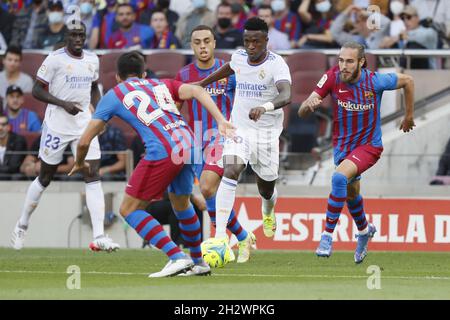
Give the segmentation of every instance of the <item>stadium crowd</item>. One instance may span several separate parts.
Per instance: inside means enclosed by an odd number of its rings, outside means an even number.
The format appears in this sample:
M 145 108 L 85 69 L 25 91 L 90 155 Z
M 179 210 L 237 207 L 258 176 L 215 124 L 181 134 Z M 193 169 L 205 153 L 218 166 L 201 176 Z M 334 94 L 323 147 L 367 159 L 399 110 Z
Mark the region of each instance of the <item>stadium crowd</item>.
M 36 151 L 39 147 L 39 136 L 45 105 L 39 105 L 43 113 L 36 112 L 38 102 L 32 99 L 31 94 L 35 72 L 28 74 L 22 70 L 23 58 L 22 49 L 35 49 L 52 50 L 63 44 L 66 27 L 65 22 L 72 14 L 79 14 L 87 27 L 86 49 L 190 49 L 190 33 L 199 23 L 212 27 L 216 34 L 216 49 L 235 49 L 243 46 L 243 25 L 248 18 L 258 16 L 269 25 L 269 47 L 272 51 L 291 49 L 321 49 L 338 48 L 344 43 L 351 40 L 359 42 L 369 49 L 404 48 L 437 49 L 448 48 L 450 36 L 450 1 L 430 0 L 252 0 L 68 0 L 12 0 L 2 2 L 0 8 L 0 50 L 4 51 L 0 75 L 0 97 L 3 109 L 0 118 L 0 179 L 32 179 L 39 173 L 39 159 L 27 151 Z M 141 142 L 126 134 L 125 129 L 112 125 L 101 135 L 100 142 L 102 151 L 121 151 L 132 148 L 136 157 L 143 153 Z M 101 176 L 105 179 L 125 179 L 126 155 L 105 153 L 102 157 Z M 372 5 L 377 6 L 381 11 L 380 28 L 371 28 L 368 22 L 371 13 L 365 9 Z M 436 68 L 434 59 L 414 59 L 412 68 Z M 58 170 L 64 177 L 73 162 L 73 156 L 68 156 Z M 291 126 L 288 131 L 294 135 L 300 133 L 297 119 L 288 119 L 286 124 Z M 312 144 L 297 148 L 293 147 L 292 151 L 309 152 L 316 142 L 314 134 Z M 10 151 L 23 152 L 11 158 Z M 317 123 L 313 122 L 312 132 L 317 132 Z M 303 122 L 304 128 L 310 128 Z M 312 77 L 318 79 L 316 73 Z

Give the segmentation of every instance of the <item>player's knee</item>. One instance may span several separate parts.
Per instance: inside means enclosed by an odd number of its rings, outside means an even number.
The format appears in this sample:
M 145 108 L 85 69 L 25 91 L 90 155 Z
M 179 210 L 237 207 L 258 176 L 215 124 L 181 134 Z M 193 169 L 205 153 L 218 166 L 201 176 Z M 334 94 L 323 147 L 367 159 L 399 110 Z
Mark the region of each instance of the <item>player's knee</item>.
M 205 199 L 209 199 L 213 197 L 215 195 L 216 191 L 214 186 L 207 182 L 205 182 L 200 184 L 200 190 L 202 194 Z
M 240 168 L 238 166 L 230 165 L 229 166 L 225 166 L 224 173 L 224 177 L 229 178 L 227 179 L 232 179 L 237 181 L 241 172 Z
M 347 187 L 347 185 L 348 181 L 346 176 L 338 172 L 335 172 L 332 177 L 332 186 L 335 187 Z
M 274 191 L 272 188 L 272 190 L 268 189 L 259 189 L 259 192 L 261 196 L 262 197 L 267 200 L 271 199 L 273 195 Z
M 52 180 L 52 175 L 46 174 L 40 174 L 38 178 L 39 183 L 45 188 L 48 187 Z

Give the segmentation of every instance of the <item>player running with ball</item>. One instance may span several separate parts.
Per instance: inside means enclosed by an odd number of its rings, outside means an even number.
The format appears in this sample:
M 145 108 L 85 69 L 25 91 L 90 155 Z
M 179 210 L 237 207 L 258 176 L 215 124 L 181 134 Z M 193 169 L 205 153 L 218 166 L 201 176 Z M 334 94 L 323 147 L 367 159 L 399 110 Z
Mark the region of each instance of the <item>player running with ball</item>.
M 235 74 L 236 80 L 236 92 L 231 115 L 231 121 L 237 128 L 235 137 L 226 139 L 223 152 L 224 172 L 216 197 L 216 229 L 215 238 L 228 246 L 228 239 L 226 233 L 226 227 L 235 199 L 235 193 L 239 177 L 249 162 L 257 177 L 257 184 L 262 200 L 263 231 L 266 237 L 273 237 L 276 229 L 276 220 L 274 211 L 277 195 L 275 184 L 278 177 L 279 161 L 279 137 L 282 131 L 283 115 L 281 108 L 289 104 L 291 97 L 291 79 L 289 69 L 283 58 L 267 49 L 268 37 L 268 25 L 262 20 L 255 17 L 246 21 L 244 28 L 244 44 L 245 50 L 237 50 L 232 56 L 231 61 L 199 83 L 204 87 L 214 82 Z

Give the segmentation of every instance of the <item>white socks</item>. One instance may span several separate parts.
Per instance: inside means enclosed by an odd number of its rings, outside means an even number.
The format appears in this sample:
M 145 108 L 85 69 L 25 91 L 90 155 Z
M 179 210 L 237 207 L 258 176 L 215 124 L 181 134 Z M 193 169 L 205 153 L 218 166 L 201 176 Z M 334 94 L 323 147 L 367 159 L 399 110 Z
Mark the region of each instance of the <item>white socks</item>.
M 235 180 L 223 177 L 219 186 L 216 196 L 216 229 L 215 238 L 223 238 L 227 236 L 226 231 L 229 218 L 231 212 L 235 201 L 235 193 L 238 182 Z
M 262 198 L 262 211 L 264 215 L 269 216 L 271 213 L 276 203 L 278 194 L 277 195 L 277 190 L 275 187 L 274 190 L 272 197 L 269 200 Z
M 85 184 L 86 196 L 86 203 L 90 214 L 93 231 L 93 237 L 94 239 L 104 234 L 104 228 L 105 206 L 104 195 L 100 181 L 94 181 L 96 182 L 87 183 Z
M 45 189 L 40 183 L 37 176 L 36 178 L 30 185 L 27 192 L 25 200 L 20 219 L 19 220 L 19 225 L 24 227 L 28 227 L 30 217 L 32 213 L 36 208 L 39 202 L 42 193 Z

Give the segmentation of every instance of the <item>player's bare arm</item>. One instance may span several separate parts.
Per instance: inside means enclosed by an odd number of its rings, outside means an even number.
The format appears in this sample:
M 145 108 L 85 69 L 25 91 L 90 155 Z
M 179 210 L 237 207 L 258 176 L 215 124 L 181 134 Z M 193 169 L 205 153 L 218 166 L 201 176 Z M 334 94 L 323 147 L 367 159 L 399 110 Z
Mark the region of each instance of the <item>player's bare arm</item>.
M 33 87 L 32 92 L 33 97 L 43 102 L 50 104 L 56 105 L 62 107 L 67 112 L 72 115 L 75 115 L 83 111 L 81 105 L 77 102 L 66 101 L 59 99 L 53 95 L 49 93 L 46 89 L 47 84 L 43 83 L 42 81 L 36 80 Z
M 313 112 L 320 106 L 322 102 L 322 98 L 318 93 L 314 92 L 312 92 L 310 96 L 303 102 L 298 111 L 298 116 L 301 117 L 305 117 L 312 113 Z
M 255 107 L 250 110 L 249 114 L 249 118 L 257 122 L 264 113 L 269 112 L 273 110 L 278 109 L 290 104 L 291 100 L 291 86 L 290 82 L 286 81 L 281 81 L 276 84 L 279 93 L 277 97 L 272 101 L 270 101 L 260 106 Z
M 94 108 L 95 109 L 97 104 L 101 98 L 101 95 L 100 90 L 98 86 L 98 82 L 96 81 L 91 83 L 91 98 L 90 102 L 91 104 Z
M 89 122 L 88 126 L 84 132 L 80 139 L 77 147 L 76 158 L 74 166 L 68 175 L 70 176 L 80 171 L 85 170 L 89 170 L 89 164 L 85 160 L 87 154 L 92 140 L 105 129 L 106 124 L 103 120 L 94 119 Z
M 414 120 L 414 93 L 415 87 L 413 77 L 409 75 L 398 73 L 397 76 L 398 77 L 397 84 L 397 89 L 403 88 L 405 96 L 405 115 L 401 123 L 400 128 L 404 132 L 408 132 L 412 130 L 415 125 Z
M 194 84 L 196 84 L 205 87 L 210 84 L 217 81 L 230 76 L 234 74 L 234 70 L 231 68 L 229 63 L 226 63 L 220 68 L 218 70 L 211 74 L 206 78 L 199 82 Z
M 234 135 L 235 127 L 228 121 L 224 117 L 214 102 L 211 97 L 202 87 L 196 85 L 186 84 L 182 84 L 179 89 L 179 96 L 181 100 L 186 100 L 194 98 L 198 100 L 200 104 L 204 106 L 217 122 L 218 124 L 219 133 L 224 136 L 231 137 Z

